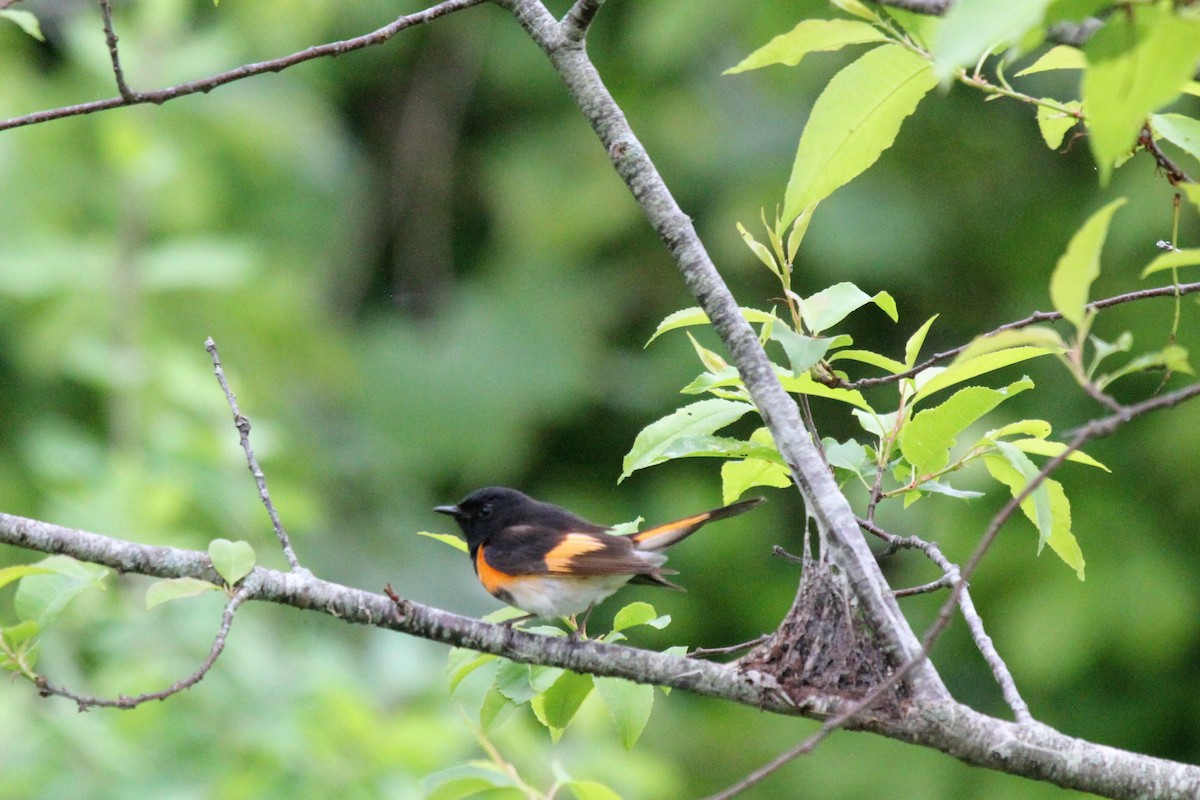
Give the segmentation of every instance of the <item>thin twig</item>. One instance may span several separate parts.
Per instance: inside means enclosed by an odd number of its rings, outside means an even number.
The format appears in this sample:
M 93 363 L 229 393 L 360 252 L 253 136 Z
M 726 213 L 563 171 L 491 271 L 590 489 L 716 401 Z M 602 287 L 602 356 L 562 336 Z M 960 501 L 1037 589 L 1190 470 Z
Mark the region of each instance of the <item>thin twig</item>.
M 583 41 L 590 26 L 605 0 L 576 0 L 569 12 L 565 15 L 562 21 L 564 35 L 571 41 L 579 42 Z
M 241 445 L 245 453 L 248 465 L 258 487 L 261 500 L 265 506 L 282 549 L 291 569 L 296 572 L 302 569 L 268 491 L 265 476 L 257 460 L 249 440 L 251 425 L 250 420 L 240 413 L 236 399 L 225 376 L 214 340 L 210 336 L 205 343 L 205 347 L 212 357 L 215 375 L 226 396 L 227 401 L 233 413 L 235 426 L 239 433 Z
M 945 14 L 956 0 L 874 0 L 878 5 L 892 7 L 922 14 L 938 16 Z
M 1155 140 L 1153 132 L 1148 124 L 1142 127 L 1138 140 L 1138 145 L 1152 155 L 1158 165 L 1164 172 L 1169 183 L 1173 186 L 1183 183 L 1194 183 L 1195 181 L 1190 177 L 1160 148 Z
M 208 656 L 196 671 L 161 691 L 132 696 L 120 696 L 115 699 L 110 699 L 81 695 L 64 688 L 54 686 L 40 675 L 34 681 L 42 697 L 59 696 L 75 701 L 80 712 L 96 707 L 115 708 L 125 710 L 132 709 L 143 703 L 154 700 L 163 700 L 193 686 L 203 679 L 213 666 L 223 651 L 234 616 L 240 605 L 250 597 L 251 591 L 246 585 L 234 593 L 225 607 L 220 627 L 214 639 Z
M 1126 303 L 1147 299 L 1165 297 L 1171 298 L 1200 292 L 1200 282 L 1196 282 L 1135 291 L 1087 303 L 1087 309 L 1101 310 Z M 830 384 L 841 388 L 864 389 L 887 384 L 915 376 L 924 370 L 941 362 L 955 357 L 970 347 L 969 343 L 934 355 L 905 372 L 876 378 L 866 378 L 854 381 L 836 381 Z M 1025 318 L 1004 324 L 976 338 L 982 338 L 1006 331 L 1020 329 L 1038 323 L 1059 321 L 1062 317 L 1061 312 L 1045 312 L 1037 311 Z
M 121 97 L 128 103 L 138 102 L 138 94 L 131 89 L 125 79 L 120 59 L 118 47 L 118 38 L 115 32 L 112 16 L 112 11 L 110 0 L 98 0 L 107 44 L 117 87 Z
M 384 43 L 401 31 L 456 11 L 483 4 L 489 0 L 446 0 L 422 11 L 400 17 L 388 25 L 362 36 L 316 46 L 279 58 L 243 65 L 227 71 L 189 82 L 154 91 L 136 93 L 134 100 L 118 97 L 36 112 L 0 121 L 0 131 L 72 116 L 84 115 L 115 108 L 144 103 L 160 104 L 184 96 L 196 93 L 206 93 L 219 86 L 267 72 L 277 72 L 310 60 L 323 57 L 333 57 L 359 49 Z
M 893 594 L 897 599 L 937 592 L 952 587 L 954 581 L 948 576 L 944 576 L 934 581 L 916 586 L 894 590 Z
M 728 654 L 742 651 L 754 647 L 770 638 L 770 634 L 764 634 L 754 639 L 738 644 L 721 647 L 711 648 L 697 648 L 690 651 L 687 655 L 691 657 Z

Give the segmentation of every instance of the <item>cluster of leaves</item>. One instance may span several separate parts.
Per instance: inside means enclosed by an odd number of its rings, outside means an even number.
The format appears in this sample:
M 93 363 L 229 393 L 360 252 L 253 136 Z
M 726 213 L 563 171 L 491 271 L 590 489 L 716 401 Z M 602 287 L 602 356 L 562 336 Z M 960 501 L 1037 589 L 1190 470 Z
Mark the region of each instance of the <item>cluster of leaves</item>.
M 518 663 L 498 656 L 455 647 L 450 653 L 445 675 L 452 698 L 467 678 L 483 668 L 489 670 L 488 687 L 474 716 L 479 721 L 475 734 L 492 759 L 458 766 L 433 774 L 424 782 L 431 798 L 459 798 L 500 789 L 509 793 L 486 796 L 553 797 L 559 788 L 569 789 L 578 800 L 609 800 L 618 796 L 609 788 L 596 782 L 575 780 L 557 766 L 555 787 L 543 794 L 535 792 L 519 778 L 514 768 L 502 759 L 486 737 L 522 706 L 528 706 L 536 720 L 547 729 L 553 741 L 557 742 L 589 696 L 596 694 L 608 711 L 622 745 L 628 750 L 634 746 L 649 720 L 654 702 L 654 687 L 617 678 L 598 677 L 557 668 Z M 660 616 L 650 604 L 638 601 L 622 608 L 614 617 L 612 630 L 598 639 L 609 644 L 627 639 L 624 631 L 644 625 L 662 630 L 671 622 L 668 614 Z M 550 626 L 534 626 L 525 630 L 550 636 L 566 636 L 561 629 Z M 514 609 L 505 609 L 484 618 L 488 621 L 501 622 L 520 613 Z M 688 648 L 679 645 L 665 651 L 682 656 Z
M 871 166 L 894 142 L 903 123 L 934 88 L 954 80 L 985 92 L 989 98 L 1006 97 L 1033 105 L 1046 145 L 1057 149 L 1070 129 L 1082 122 L 1103 183 L 1127 159 L 1147 127 L 1194 158 L 1200 159 L 1200 121 L 1180 114 L 1153 114 L 1185 93 L 1200 95 L 1200 84 L 1192 79 L 1200 56 L 1200 7 L 1163 0 L 1125 4 L 1109 16 L 1082 49 L 1055 46 L 1017 76 L 1050 70 L 1073 69 L 1082 73 L 1078 99 L 1037 98 L 1015 89 L 1005 76 L 1005 66 L 1043 45 L 1053 25 L 1078 21 L 1113 5 L 1105 0 L 1019 0 L 1007 4 L 982 0 L 960 0 L 941 18 L 891 8 L 875 9 L 857 0 L 831 0 L 832 4 L 856 19 L 807 19 L 757 50 L 727 72 L 738 73 L 776 64 L 797 65 L 808 53 L 839 50 L 851 45 L 871 44 L 871 49 L 840 71 L 822 91 L 805 126 L 785 195 L 782 218 L 787 223 Z M 994 83 L 982 77 L 983 63 L 996 53 Z M 1200 187 L 1187 183 L 1180 188 L 1200 206 Z

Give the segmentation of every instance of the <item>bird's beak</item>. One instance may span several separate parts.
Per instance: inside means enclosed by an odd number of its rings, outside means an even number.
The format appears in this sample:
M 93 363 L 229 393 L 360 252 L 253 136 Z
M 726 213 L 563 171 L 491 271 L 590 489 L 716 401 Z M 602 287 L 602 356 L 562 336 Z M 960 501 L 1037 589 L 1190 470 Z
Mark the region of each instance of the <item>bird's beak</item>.
M 462 514 L 461 509 L 456 505 L 448 505 L 446 506 L 438 506 L 433 509 L 435 512 L 448 515 L 457 518 Z

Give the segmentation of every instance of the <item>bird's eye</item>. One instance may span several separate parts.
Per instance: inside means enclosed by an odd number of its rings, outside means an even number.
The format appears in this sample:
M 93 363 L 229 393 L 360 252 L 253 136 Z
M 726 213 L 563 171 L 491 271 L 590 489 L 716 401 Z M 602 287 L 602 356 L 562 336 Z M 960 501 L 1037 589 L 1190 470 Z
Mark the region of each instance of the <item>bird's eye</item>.
M 485 518 L 490 516 L 493 512 L 493 507 L 489 504 L 485 504 L 487 505 L 482 506 L 479 512 L 479 516 Z

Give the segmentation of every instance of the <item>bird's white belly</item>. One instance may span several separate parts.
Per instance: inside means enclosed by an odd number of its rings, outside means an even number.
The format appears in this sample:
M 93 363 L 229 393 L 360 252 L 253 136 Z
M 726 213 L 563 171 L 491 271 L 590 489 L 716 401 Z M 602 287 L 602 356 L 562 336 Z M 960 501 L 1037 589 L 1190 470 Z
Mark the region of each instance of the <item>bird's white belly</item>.
M 616 592 L 630 580 L 631 575 L 573 577 L 539 576 L 535 579 L 519 580 L 505 587 L 511 605 L 538 617 L 549 618 L 579 614 Z

